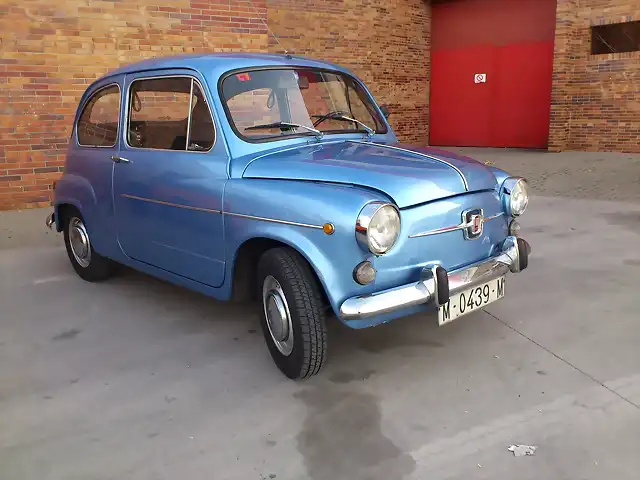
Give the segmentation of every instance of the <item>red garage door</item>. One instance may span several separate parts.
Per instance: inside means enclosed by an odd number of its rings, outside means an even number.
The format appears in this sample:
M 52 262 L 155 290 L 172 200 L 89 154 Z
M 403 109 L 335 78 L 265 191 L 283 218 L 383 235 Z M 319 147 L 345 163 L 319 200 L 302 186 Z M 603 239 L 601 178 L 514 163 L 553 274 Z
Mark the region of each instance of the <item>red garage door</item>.
M 467 146 L 547 148 L 548 140 L 556 10 L 556 0 L 433 0 L 432 25 L 430 112 L 430 144 L 445 146 Z

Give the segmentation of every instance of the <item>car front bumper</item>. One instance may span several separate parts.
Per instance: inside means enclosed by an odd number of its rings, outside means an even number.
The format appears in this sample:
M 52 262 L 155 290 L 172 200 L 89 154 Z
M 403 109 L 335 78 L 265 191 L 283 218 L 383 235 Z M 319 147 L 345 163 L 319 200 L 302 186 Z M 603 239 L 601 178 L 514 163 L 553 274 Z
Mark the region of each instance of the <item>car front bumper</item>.
M 344 320 L 360 320 L 423 304 L 433 303 L 436 307 L 447 302 L 450 296 L 477 285 L 499 277 L 509 272 L 516 273 L 524 270 L 527 266 L 531 247 L 525 240 L 514 236 L 509 236 L 504 240 L 500 253 L 487 259 L 450 272 L 439 266 L 423 269 L 420 281 L 366 295 L 351 297 L 344 301 L 340 308 L 340 314 Z

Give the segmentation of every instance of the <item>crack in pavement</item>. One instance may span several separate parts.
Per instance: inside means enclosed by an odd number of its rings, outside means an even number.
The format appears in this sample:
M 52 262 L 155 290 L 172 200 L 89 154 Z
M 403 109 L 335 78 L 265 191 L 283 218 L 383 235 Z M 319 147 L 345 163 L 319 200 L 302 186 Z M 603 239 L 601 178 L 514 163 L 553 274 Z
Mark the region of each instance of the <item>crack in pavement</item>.
M 487 310 L 483 309 L 484 312 L 525 339 L 552 355 L 559 360 L 607 390 L 615 395 L 624 401 L 638 409 L 640 409 L 640 405 L 625 397 L 616 391 L 609 387 L 599 380 L 570 362 L 552 351 L 523 333 L 514 327 L 502 320 Z

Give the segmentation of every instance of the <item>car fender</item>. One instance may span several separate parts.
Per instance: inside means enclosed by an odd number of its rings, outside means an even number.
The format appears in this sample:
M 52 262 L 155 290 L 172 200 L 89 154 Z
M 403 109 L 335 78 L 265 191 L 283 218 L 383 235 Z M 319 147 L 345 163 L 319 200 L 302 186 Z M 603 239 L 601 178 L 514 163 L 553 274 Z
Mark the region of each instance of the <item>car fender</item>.
M 232 260 L 227 267 L 229 277 L 233 274 L 233 268 L 237 259 L 237 254 L 242 245 L 251 240 L 256 239 L 263 239 L 275 241 L 286 245 L 295 250 L 306 259 L 309 264 L 316 274 L 324 290 L 328 293 L 327 287 L 334 284 L 338 281 L 337 274 L 325 252 L 318 247 L 317 243 L 301 232 L 292 227 L 280 225 L 263 223 L 255 226 L 246 231 L 246 235 L 233 238 L 234 246 Z
M 499 192 L 505 180 L 510 177 L 509 173 L 497 167 L 491 166 L 487 166 L 487 167 L 493 174 L 496 179 L 496 188 Z
M 91 228 L 92 216 L 93 209 L 97 202 L 94 190 L 90 183 L 86 178 L 73 174 L 66 173 L 57 181 L 54 196 L 54 206 L 56 214 L 56 227 L 58 231 L 63 230 L 59 213 L 59 207 L 66 204 L 71 205 L 78 209 L 86 222 L 87 228 Z
M 378 192 L 353 186 L 289 180 L 233 179 L 226 184 L 224 199 L 224 223 L 228 263 L 227 285 L 231 284 L 238 249 L 247 241 L 254 238 L 263 238 L 278 241 L 295 249 L 307 260 L 316 273 L 334 310 L 338 312 L 341 301 L 348 296 L 367 292 L 370 288 L 358 285 L 353 279 L 352 273 L 355 266 L 373 255 L 360 247 L 355 236 L 355 224 L 360 210 L 371 201 L 387 201 L 391 200 Z M 323 231 L 324 224 L 331 224 L 334 230 L 330 235 Z

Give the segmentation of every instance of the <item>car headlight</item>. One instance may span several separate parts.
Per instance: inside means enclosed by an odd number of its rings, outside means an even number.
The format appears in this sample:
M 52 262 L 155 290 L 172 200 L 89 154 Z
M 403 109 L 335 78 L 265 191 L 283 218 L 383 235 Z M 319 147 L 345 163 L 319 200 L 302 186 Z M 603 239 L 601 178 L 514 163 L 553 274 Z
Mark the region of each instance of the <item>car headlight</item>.
M 400 217 L 398 209 L 392 204 L 381 202 L 371 202 L 363 208 L 358 217 L 356 224 L 356 238 L 361 246 L 376 255 L 381 255 L 387 252 L 393 247 L 396 242 L 400 232 Z
M 511 177 L 504 181 L 505 207 L 508 213 L 513 216 L 518 216 L 524 213 L 528 205 L 529 200 L 528 183 L 524 178 L 518 177 Z

